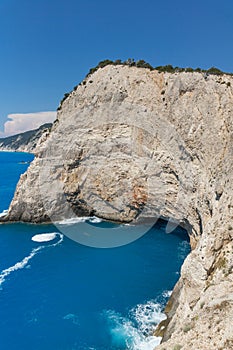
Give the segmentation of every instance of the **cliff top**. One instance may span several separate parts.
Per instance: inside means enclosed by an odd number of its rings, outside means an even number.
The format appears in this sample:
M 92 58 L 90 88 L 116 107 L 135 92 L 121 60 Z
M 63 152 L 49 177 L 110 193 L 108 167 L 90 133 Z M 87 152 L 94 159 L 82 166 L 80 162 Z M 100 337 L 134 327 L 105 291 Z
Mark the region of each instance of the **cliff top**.
M 115 66 L 124 66 L 141 68 L 158 71 L 158 72 L 171 73 L 171 74 L 184 72 L 188 73 L 192 73 L 196 72 L 205 74 L 206 76 L 211 75 L 221 76 L 226 75 L 232 76 L 233 73 L 228 72 L 224 72 L 219 69 L 215 67 L 212 67 L 206 70 L 198 67 L 197 68 L 185 67 L 181 67 L 169 65 L 159 66 L 154 67 L 149 63 L 143 60 L 136 61 L 130 57 L 128 60 L 124 61 L 118 59 L 114 61 L 108 59 L 101 61 L 94 67 L 90 69 L 84 80 L 74 87 L 72 91 L 64 94 L 63 98 L 60 102 L 59 106 L 57 110 L 60 110 L 63 102 L 67 99 L 72 92 L 78 88 L 78 86 L 86 83 L 86 78 L 90 77 L 94 73 L 98 70 L 105 67 L 110 65 Z

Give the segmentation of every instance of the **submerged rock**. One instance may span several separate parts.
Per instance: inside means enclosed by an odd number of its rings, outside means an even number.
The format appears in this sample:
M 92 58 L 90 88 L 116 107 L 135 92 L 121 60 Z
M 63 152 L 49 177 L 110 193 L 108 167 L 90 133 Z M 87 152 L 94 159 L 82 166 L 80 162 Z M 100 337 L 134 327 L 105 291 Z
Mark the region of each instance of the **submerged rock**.
M 5 220 L 12 221 L 40 222 L 60 220 L 77 216 L 95 216 L 114 221 L 127 222 L 161 218 L 171 219 L 168 228 L 170 232 L 177 223 L 188 229 L 193 250 L 185 261 L 181 271 L 181 275 L 166 309 L 168 317 L 165 328 L 161 327 L 164 343 L 158 349 L 173 349 L 178 345 L 184 349 L 233 349 L 232 329 L 233 309 L 233 243 L 233 213 L 232 190 L 233 154 L 233 78 L 227 75 L 206 77 L 201 73 L 163 73 L 132 67 L 111 65 L 100 69 L 91 75 L 66 98 L 58 112 L 58 118 L 51 131 L 40 143 L 35 151 L 36 157 L 27 171 L 21 178 Z

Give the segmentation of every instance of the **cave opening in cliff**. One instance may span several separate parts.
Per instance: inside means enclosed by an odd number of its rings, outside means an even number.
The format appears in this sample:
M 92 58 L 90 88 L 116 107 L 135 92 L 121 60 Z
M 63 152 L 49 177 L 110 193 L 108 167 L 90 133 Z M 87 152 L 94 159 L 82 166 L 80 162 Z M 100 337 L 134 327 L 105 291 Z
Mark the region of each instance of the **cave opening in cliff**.
M 164 219 L 160 218 L 154 225 L 154 227 L 156 227 L 164 229 L 167 234 L 173 234 L 183 240 L 190 243 L 190 237 L 188 232 L 185 228 L 174 221 L 169 219 Z

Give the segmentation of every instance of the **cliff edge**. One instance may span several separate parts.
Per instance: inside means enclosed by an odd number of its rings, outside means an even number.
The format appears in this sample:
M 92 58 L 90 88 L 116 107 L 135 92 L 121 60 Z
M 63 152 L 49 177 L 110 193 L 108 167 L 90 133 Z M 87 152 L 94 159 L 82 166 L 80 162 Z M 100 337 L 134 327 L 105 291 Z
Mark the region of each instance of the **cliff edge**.
M 190 236 L 192 251 L 183 264 L 180 277 L 166 308 L 168 318 L 156 332 L 163 337 L 163 343 L 158 349 L 208 350 L 213 349 L 229 350 L 233 348 L 232 320 L 233 316 L 233 205 L 232 196 L 233 152 L 233 78 L 227 75 L 219 76 L 185 72 L 172 74 L 133 67 L 108 65 L 91 74 L 63 102 L 52 130 L 35 150 L 36 157 L 26 173 L 21 177 L 5 220 L 10 221 L 42 222 L 84 215 L 94 215 L 110 220 L 125 222 L 136 220 L 155 220 L 159 217 L 170 220 L 168 229 L 172 230 L 173 225 L 179 224 L 186 228 Z

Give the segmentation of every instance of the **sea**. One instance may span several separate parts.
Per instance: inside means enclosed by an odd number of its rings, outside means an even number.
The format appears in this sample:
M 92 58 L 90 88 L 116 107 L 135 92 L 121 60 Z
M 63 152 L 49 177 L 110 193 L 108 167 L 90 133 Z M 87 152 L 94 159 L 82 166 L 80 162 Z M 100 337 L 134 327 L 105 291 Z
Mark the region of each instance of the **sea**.
M 186 231 L 179 227 L 167 234 L 165 221 L 159 221 L 140 238 L 129 244 L 113 248 L 96 248 L 81 244 L 69 238 L 55 225 L 41 225 L 18 223 L 0 224 L 0 350 L 146 350 L 153 350 L 159 343 L 161 339 L 153 336 L 153 331 L 158 323 L 167 317 L 162 313 L 173 288 L 179 277 L 182 263 L 190 251 L 190 245 Z M 3 216 L 12 199 L 20 175 L 25 172 L 34 156 L 26 153 L 0 152 L 0 211 Z M 111 230 L 111 223 L 84 217 L 85 221 L 98 229 L 99 225 L 107 230 Z M 74 224 L 77 230 L 82 230 L 83 226 L 78 221 Z

